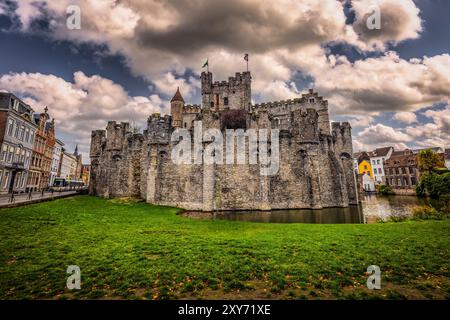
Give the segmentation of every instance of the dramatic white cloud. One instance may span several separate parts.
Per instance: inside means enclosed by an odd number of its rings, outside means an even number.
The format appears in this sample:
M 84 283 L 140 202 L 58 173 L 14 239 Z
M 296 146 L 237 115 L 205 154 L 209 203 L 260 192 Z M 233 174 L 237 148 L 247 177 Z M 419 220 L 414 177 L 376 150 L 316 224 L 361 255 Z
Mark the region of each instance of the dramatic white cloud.
M 301 70 L 313 77 L 317 88 L 325 90 L 337 112 L 366 107 L 378 112 L 387 108 L 407 108 L 417 100 L 427 100 L 419 98 L 420 91 L 408 99 L 415 87 L 401 83 L 387 91 L 385 81 L 390 79 L 401 69 L 413 69 L 407 61 L 391 71 L 395 54 L 351 65 L 341 57 L 327 57 L 327 52 L 322 49 L 323 44 L 340 42 L 353 45 L 363 50 L 371 50 L 373 46 L 381 48 L 385 43 L 401 41 L 418 37 L 421 30 L 419 11 L 412 0 L 397 1 L 393 0 L 356 0 L 351 2 L 356 18 L 354 25 L 347 25 L 342 0 L 292 0 L 272 1 L 246 0 L 213 1 L 203 0 L 170 0 L 166 1 L 148 0 L 123 1 L 109 0 L 76 0 L 82 10 L 82 31 L 67 30 L 65 25 L 66 9 L 72 0 L 30 2 L 26 0 L 15 0 L 19 6 L 16 13 L 23 24 L 22 31 L 29 32 L 30 19 L 46 15 L 52 20 L 49 37 L 81 43 L 89 42 L 106 44 L 111 52 L 124 55 L 133 73 L 144 77 L 164 90 L 161 83 L 168 74 L 183 74 L 188 69 L 198 73 L 204 58 L 209 57 L 212 70 L 217 78 L 226 79 L 236 71 L 244 68 L 242 56 L 244 52 L 250 52 L 254 83 L 254 92 L 262 99 L 283 99 L 298 95 L 298 91 L 290 84 L 295 71 Z M 366 15 L 374 3 L 380 6 L 382 17 L 382 29 L 376 34 L 371 34 L 365 25 Z M 375 80 L 375 91 L 372 95 L 369 82 Z M 345 87 L 336 93 L 333 89 L 342 83 Z M 418 81 L 427 80 L 418 75 Z M 435 62 L 438 66 L 447 61 Z M 431 81 L 431 87 L 438 81 Z M 190 90 L 183 89 L 188 95 Z M 401 91 L 405 86 L 408 91 Z
M 355 0 L 351 2 L 355 13 L 356 20 L 354 24 L 354 28 L 360 38 L 365 43 L 361 47 L 367 49 L 373 48 L 384 49 L 386 43 L 397 43 L 405 40 L 418 38 L 422 30 L 422 22 L 420 16 L 420 11 L 412 0 L 390 1 L 392 0 Z M 367 28 L 367 19 L 377 11 L 380 13 L 380 29 L 372 29 Z
M 57 132 L 73 137 L 72 141 L 64 141 L 73 145 L 80 144 L 80 148 L 87 160 L 90 141 L 91 130 L 106 128 L 107 120 L 115 120 L 119 121 L 128 120 L 143 128 L 147 117 L 154 112 L 167 111 L 168 101 L 162 101 L 156 94 L 148 97 L 129 96 L 123 87 L 109 80 L 96 75 L 88 76 L 80 71 L 74 74 L 73 82 L 68 82 L 56 76 L 37 73 L 21 73 L 4 75 L 0 77 L 0 90 L 10 91 L 25 97 L 25 101 L 31 105 L 38 112 L 42 112 L 45 106 L 48 106 L 50 115 L 56 119 Z
M 299 71 L 310 77 L 316 90 L 328 100 L 332 116 L 341 115 L 347 117 L 355 128 L 367 128 L 357 135 L 355 145 L 362 147 L 391 143 L 401 147 L 419 137 L 419 132 L 427 132 L 428 142 L 445 142 L 447 117 L 441 113 L 435 114 L 430 109 L 426 116 L 433 122 L 429 124 L 419 124 L 414 113 L 426 106 L 450 102 L 450 55 L 446 54 L 405 60 L 393 51 L 386 52 L 387 45 L 418 38 L 423 30 L 420 10 L 413 0 L 283 0 L 275 1 L 241 0 L 216 1 L 204 0 L 140 0 L 128 1 L 106 0 L 70 0 L 46 1 L 12 0 L 18 6 L 14 13 L 22 24 L 15 29 L 25 33 L 37 33 L 54 40 L 65 40 L 77 44 L 88 43 L 105 45 L 109 54 L 122 54 L 131 72 L 147 80 L 151 89 L 157 94 L 150 97 L 130 97 L 121 86 L 101 77 L 76 73 L 72 83 L 50 75 L 28 74 L 4 75 L 1 83 L 8 90 L 32 96 L 39 105 L 50 104 L 57 118 L 68 117 L 82 127 L 101 128 L 100 121 L 111 119 L 129 120 L 146 118 L 151 110 L 168 107 L 166 99 L 171 97 L 178 86 L 188 103 L 200 103 L 192 99 L 198 96 L 200 67 L 205 58 L 209 58 L 210 68 L 216 80 L 224 80 L 245 68 L 243 53 L 250 52 L 250 68 L 253 78 L 252 93 L 256 102 L 296 98 L 304 88 L 297 88 L 294 80 Z M 361 52 L 373 51 L 380 54 L 351 62 L 346 57 L 332 54 L 325 45 L 337 43 L 353 46 Z M 82 15 L 82 30 L 68 30 L 66 26 L 66 8 L 73 4 L 79 4 Z M 380 112 L 395 112 L 394 118 L 408 127 L 399 130 L 384 125 L 374 125 L 374 119 Z M 381 10 L 381 30 L 370 30 L 365 26 L 375 3 Z M 49 21 L 49 30 L 36 31 L 31 22 L 42 17 Z M 349 3 L 356 16 L 354 23 L 349 25 L 343 8 Z M 440 138 L 432 137 L 431 132 L 445 132 Z M 53 86 L 51 93 L 47 98 L 43 91 Z M 8 6 L 0 6 L 0 10 L 6 11 Z
M 391 145 L 399 149 L 406 148 L 441 147 L 448 147 L 450 144 L 450 105 L 443 108 L 430 108 L 420 113 L 432 122 L 420 123 L 417 121 L 408 122 L 409 125 L 403 128 L 394 128 L 381 124 L 372 125 L 359 132 L 355 137 L 354 146 L 355 150 L 371 150 L 377 147 Z M 416 117 L 416 115 L 412 116 L 408 114 L 404 118 L 409 120 Z
M 399 112 L 395 114 L 393 118 L 396 120 L 406 124 L 411 124 L 417 122 L 417 117 L 415 113 L 411 112 Z
M 155 88 L 161 93 L 169 97 L 173 96 L 177 89 L 179 88 L 185 100 L 188 101 L 195 93 L 195 92 L 201 88 L 201 84 L 199 79 L 191 76 L 187 79 L 181 77 L 177 78 L 173 73 L 168 72 L 165 75 L 158 79 L 155 79 L 154 82 Z

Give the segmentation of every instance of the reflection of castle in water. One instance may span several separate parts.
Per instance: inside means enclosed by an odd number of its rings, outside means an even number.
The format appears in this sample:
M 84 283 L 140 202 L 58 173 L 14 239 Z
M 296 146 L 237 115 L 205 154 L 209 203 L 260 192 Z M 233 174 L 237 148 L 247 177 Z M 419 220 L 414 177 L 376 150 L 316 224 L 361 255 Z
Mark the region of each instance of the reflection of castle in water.
M 181 215 L 192 218 L 213 219 L 236 221 L 258 222 L 271 223 L 300 223 L 323 224 L 360 224 L 366 222 L 361 207 L 353 205 L 346 208 L 326 208 L 319 210 L 308 209 L 296 210 L 283 210 L 261 211 L 223 211 L 206 213 L 204 212 L 186 212 Z
M 392 216 L 407 216 L 412 214 L 412 208 L 417 205 L 434 204 L 430 200 L 418 198 L 413 196 L 386 196 L 366 195 L 359 206 L 350 206 L 346 208 L 326 208 L 319 210 L 312 210 L 308 209 L 298 210 L 274 210 L 270 212 L 264 211 L 245 211 L 223 212 L 206 213 L 202 212 L 187 212 L 183 213 L 184 216 L 196 218 L 221 219 L 235 221 L 262 222 L 281 223 L 306 223 L 329 224 L 350 224 L 375 223 L 381 220 L 385 221 Z

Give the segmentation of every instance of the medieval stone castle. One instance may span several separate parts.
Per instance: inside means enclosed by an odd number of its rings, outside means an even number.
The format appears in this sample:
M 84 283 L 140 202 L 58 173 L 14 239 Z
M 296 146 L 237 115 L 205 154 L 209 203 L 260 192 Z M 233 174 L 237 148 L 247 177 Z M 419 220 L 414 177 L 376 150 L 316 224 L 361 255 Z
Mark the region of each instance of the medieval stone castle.
M 128 123 L 109 121 L 106 130 L 92 131 L 91 150 L 91 173 L 90 194 L 108 198 L 125 197 L 139 197 L 150 203 L 180 207 L 191 210 L 211 211 L 218 210 L 255 210 L 345 207 L 358 202 L 352 157 L 352 139 L 350 123 L 329 123 L 328 102 L 312 90 L 297 99 L 251 105 L 251 72 L 237 73 L 227 81 L 213 82 L 212 72 L 202 72 L 201 77 L 202 105 L 186 105 L 178 89 L 172 100 L 170 115 L 153 114 L 148 119 L 146 128 L 143 133 L 133 133 Z M 260 164 L 175 164 L 170 157 L 174 144 L 171 140 L 171 133 L 178 127 L 193 131 L 195 121 L 202 121 L 203 130 L 217 128 L 223 131 L 234 126 L 244 129 L 279 129 L 280 166 L 277 175 L 265 176 L 260 174 Z

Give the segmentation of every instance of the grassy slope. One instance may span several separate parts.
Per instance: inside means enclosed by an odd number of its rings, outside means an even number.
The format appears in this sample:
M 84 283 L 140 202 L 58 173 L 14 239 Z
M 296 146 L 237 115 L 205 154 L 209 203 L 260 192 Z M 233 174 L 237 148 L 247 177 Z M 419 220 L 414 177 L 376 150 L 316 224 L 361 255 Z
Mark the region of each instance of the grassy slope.
M 266 224 L 224 221 L 198 220 L 177 216 L 178 209 L 152 206 L 144 203 L 122 203 L 86 196 L 80 196 L 20 208 L 0 210 L 0 298 L 98 298 L 102 297 L 143 298 L 323 298 L 450 298 L 449 273 L 450 221 L 413 222 L 361 225 Z M 69 292 L 65 288 L 67 266 L 73 264 L 80 266 L 82 274 L 82 290 Z M 364 271 L 372 264 L 380 266 L 382 273 L 382 290 L 370 291 L 365 287 L 367 278 Z

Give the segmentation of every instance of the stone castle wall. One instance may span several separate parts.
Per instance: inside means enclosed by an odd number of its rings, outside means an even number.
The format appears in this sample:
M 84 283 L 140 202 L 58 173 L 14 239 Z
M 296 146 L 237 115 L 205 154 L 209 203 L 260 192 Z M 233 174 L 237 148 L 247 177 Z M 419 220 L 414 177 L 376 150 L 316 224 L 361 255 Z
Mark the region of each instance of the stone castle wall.
M 173 130 L 172 117 L 155 114 L 149 117 L 146 130 L 141 134 L 132 134 L 128 123 L 109 122 L 106 130 L 93 131 L 91 146 L 91 176 L 90 193 L 107 198 L 124 197 L 139 197 L 151 203 L 180 207 L 191 210 L 255 210 L 345 207 L 358 202 L 352 159 L 352 147 L 351 128 L 348 123 L 329 123 L 327 102 L 311 91 L 300 99 L 251 106 L 247 111 L 247 128 L 260 129 L 280 129 L 280 168 L 277 175 L 265 176 L 260 174 L 260 164 L 173 164 L 171 155 L 174 145 L 170 140 Z M 203 130 L 210 128 L 221 128 L 221 110 L 203 107 L 210 98 L 203 97 L 203 106 L 190 106 L 186 108 L 183 117 L 187 129 L 192 129 L 192 122 L 202 120 Z M 233 88 L 246 86 L 247 76 L 243 73 L 222 85 Z M 229 108 L 245 110 L 240 97 L 235 107 Z M 201 81 L 209 82 L 208 74 L 203 73 Z M 217 83 L 211 86 L 223 86 Z M 237 95 L 242 97 L 242 92 Z

